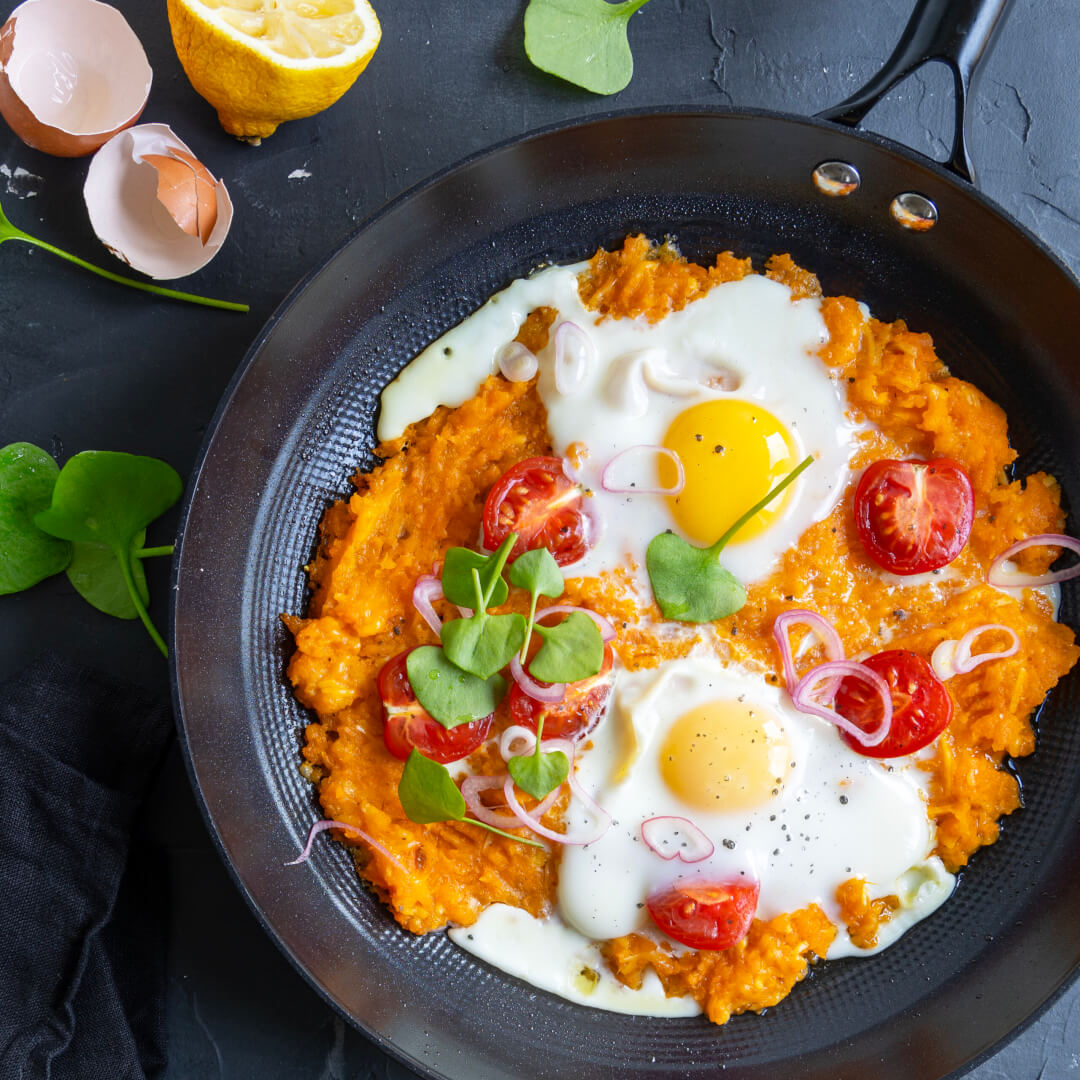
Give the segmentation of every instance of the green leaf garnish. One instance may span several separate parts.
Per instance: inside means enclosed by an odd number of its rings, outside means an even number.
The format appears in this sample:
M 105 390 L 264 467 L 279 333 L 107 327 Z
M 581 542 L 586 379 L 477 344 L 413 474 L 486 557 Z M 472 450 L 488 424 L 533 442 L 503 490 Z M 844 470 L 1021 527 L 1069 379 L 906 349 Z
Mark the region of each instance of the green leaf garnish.
M 118 618 L 132 620 L 139 617 L 119 564 L 110 546 L 80 541 L 73 544 L 72 560 L 66 570 L 67 577 L 78 593 L 98 610 Z M 145 606 L 149 603 L 149 595 L 144 568 L 138 555 L 145 540 L 145 529 L 131 538 L 132 575 L 138 594 Z
M 43 450 L 29 443 L 14 443 L 0 449 L 0 595 L 19 592 L 63 570 L 72 558 L 71 545 L 44 532 L 33 522 L 34 515 L 48 507 L 59 469 L 52 457 Z
M 627 21 L 648 0 L 625 0 L 621 3 L 610 3 L 605 0 L 531 0 L 524 15 L 525 49 L 531 62 L 540 69 L 598 94 L 612 94 L 624 89 L 633 75 L 633 59 L 627 38 Z
M 441 581 L 444 595 L 450 602 L 466 608 L 473 608 L 476 602 L 471 571 L 477 570 L 485 594 L 490 589 L 489 606 L 499 607 L 507 601 L 508 587 L 500 572 L 495 571 L 497 552 L 489 557 L 461 546 L 448 549 L 444 558 Z
M 600 631 L 595 622 L 581 611 L 573 611 L 566 619 L 551 628 L 536 624 L 534 630 L 543 637 L 544 642 L 529 666 L 529 672 L 534 678 L 551 683 L 571 683 L 596 675 L 603 665 L 604 646 Z
M 11 224 L 0 206 L 0 245 L 9 240 L 16 240 L 41 248 L 106 279 L 142 291 L 185 302 L 232 311 L 249 312 L 249 305 L 208 298 L 155 285 L 122 276 L 94 265 L 51 244 L 31 236 Z
M 800 464 L 742 516 L 710 548 L 697 548 L 672 532 L 662 533 L 653 538 L 647 549 L 646 565 L 655 598 L 664 618 L 695 623 L 711 622 L 737 612 L 746 603 L 746 595 L 742 585 L 720 563 L 720 556 L 725 546 L 740 529 L 796 479 L 814 460 L 808 455 Z
M 502 699 L 507 689 L 506 679 L 496 673 L 484 679 L 464 671 L 449 660 L 441 648 L 434 646 L 422 646 L 409 653 L 406 664 L 410 684 L 419 702 L 431 717 L 448 729 L 490 715 Z
M 136 612 L 162 654 L 168 656 L 167 647 L 149 617 L 133 571 L 135 540 L 148 525 L 176 502 L 182 492 L 182 480 L 171 466 L 155 458 L 103 451 L 91 451 L 74 455 L 60 471 L 53 489 L 50 506 L 35 515 L 34 522 L 43 531 L 61 539 L 103 546 L 109 549 L 119 565 L 119 571 Z
M 472 618 L 449 621 L 442 626 L 441 638 L 446 656 L 461 669 L 481 679 L 487 679 L 505 667 L 522 646 L 525 639 L 526 625 L 524 617 L 517 613 L 493 615 L 478 611 Z
M 535 618 L 535 613 L 539 595 L 544 595 L 553 599 L 562 595 L 565 585 L 561 570 L 546 546 L 523 553 L 513 564 L 509 573 L 510 582 L 517 587 L 529 590 L 531 594 L 530 608 L 526 629 L 525 639 L 521 649 L 522 661 L 524 661 L 531 639 Z
M 445 766 L 426 758 L 413 747 L 406 762 L 398 788 L 398 795 L 407 818 L 417 823 L 424 824 L 454 820 L 477 826 L 512 840 L 543 849 L 543 845 L 537 841 L 516 836 L 482 822 L 465 817 L 466 805 L 464 799 Z
M 567 778 L 569 770 L 569 760 L 562 750 L 511 757 L 506 764 L 516 786 L 538 799 L 542 799 L 562 784 Z

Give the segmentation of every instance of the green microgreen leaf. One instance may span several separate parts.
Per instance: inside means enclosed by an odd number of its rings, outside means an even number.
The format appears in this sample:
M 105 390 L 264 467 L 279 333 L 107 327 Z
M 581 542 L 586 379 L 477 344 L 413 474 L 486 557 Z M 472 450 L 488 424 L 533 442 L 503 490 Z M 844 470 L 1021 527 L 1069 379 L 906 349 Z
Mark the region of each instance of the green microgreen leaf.
M 567 778 L 569 771 L 569 760 L 562 750 L 511 757 L 507 763 L 507 767 L 517 787 L 538 799 L 542 799 L 562 784 Z
M 562 595 L 565 585 L 561 570 L 551 553 L 545 546 L 525 552 L 514 562 L 509 572 L 509 581 L 517 587 L 529 590 L 531 595 L 529 615 L 527 621 L 525 639 L 521 649 L 522 662 L 524 661 L 531 639 L 535 618 L 535 613 L 539 595 L 544 595 L 553 599 Z
M 732 537 L 797 478 L 814 460 L 808 456 L 756 504 L 747 511 L 709 548 L 697 548 L 672 532 L 658 534 L 649 544 L 646 555 L 646 565 L 655 598 L 664 618 L 695 623 L 715 621 L 737 612 L 746 602 L 745 589 L 720 562 L 721 553 Z
M 50 252 L 76 265 L 108 280 L 142 291 L 172 299 L 232 311 L 249 312 L 249 305 L 208 298 L 155 285 L 116 274 L 92 264 L 53 245 L 32 236 L 12 225 L 0 206 L 0 245 L 9 240 L 17 240 Z
M 505 667 L 521 647 L 525 639 L 526 625 L 524 617 L 517 613 L 496 615 L 477 612 L 472 618 L 449 621 L 442 626 L 441 638 L 446 656 L 461 669 L 485 680 Z
M 540 69 L 598 94 L 612 94 L 624 89 L 633 75 L 633 58 L 627 38 L 627 21 L 648 0 L 625 0 L 621 3 L 610 3 L 605 0 L 531 0 L 524 15 L 525 49 L 531 62 Z
M 426 758 L 413 747 L 406 762 L 398 788 L 398 795 L 407 818 L 417 823 L 426 824 L 453 820 L 477 826 L 512 840 L 543 849 L 543 845 L 537 841 L 520 837 L 465 816 L 466 805 L 464 799 L 445 766 Z
M 510 533 L 496 551 L 490 555 L 484 555 L 466 548 L 454 547 L 448 549 L 444 558 L 441 582 L 444 595 L 450 602 L 466 608 L 475 608 L 477 602 L 473 581 L 473 571 L 477 571 L 486 602 L 485 607 L 501 606 L 508 598 L 508 586 L 501 575 L 507 559 L 517 539 L 518 533 Z
M 137 619 L 139 615 L 128 589 L 119 561 L 109 545 L 79 541 L 72 544 L 72 559 L 66 571 L 69 580 L 79 594 L 98 610 L 118 618 L 132 620 Z M 143 604 L 149 604 L 149 595 L 145 572 L 138 555 L 145 540 L 145 529 L 133 536 L 130 547 L 132 556 L 132 577 Z
M 463 670 L 449 660 L 441 648 L 434 646 L 422 646 L 410 652 L 406 664 L 410 684 L 419 702 L 431 717 L 448 729 L 490 715 L 502 699 L 507 687 L 505 679 L 496 673 L 484 680 Z
M 55 461 L 47 452 L 29 443 L 14 443 L 0 449 L 0 595 L 19 592 L 63 570 L 71 560 L 72 551 L 70 543 L 47 534 L 34 523 L 33 516 L 48 507 L 59 471 Z
M 529 672 L 534 678 L 551 683 L 569 683 L 591 677 L 599 672 L 603 664 L 604 646 L 600 631 L 595 622 L 581 611 L 573 611 L 566 619 L 551 628 L 536 624 L 534 630 L 544 638 L 544 642 L 529 666 Z
M 464 820 L 466 805 L 459 789 L 444 766 L 425 757 L 413 748 L 409 755 L 399 784 L 398 793 L 403 808 L 408 818 L 416 823 L 425 824 L 450 820 Z
M 107 546 L 114 555 L 135 610 L 160 651 L 167 656 L 165 643 L 151 621 L 135 578 L 134 561 L 135 538 L 154 520 L 177 501 L 182 491 L 182 480 L 171 466 L 155 458 L 103 451 L 90 451 L 74 455 L 60 471 L 54 487 L 50 506 L 35 515 L 35 524 L 47 533 L 66 540 Z

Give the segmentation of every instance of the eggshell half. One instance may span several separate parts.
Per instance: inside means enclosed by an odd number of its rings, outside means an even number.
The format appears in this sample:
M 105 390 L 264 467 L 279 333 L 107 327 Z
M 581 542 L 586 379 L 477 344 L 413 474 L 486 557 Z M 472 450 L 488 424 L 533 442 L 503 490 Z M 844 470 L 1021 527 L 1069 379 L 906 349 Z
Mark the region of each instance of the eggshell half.
M 91 162 L 84 187 L 84 197 L 92 226 L 99 239 L 122 261 L 158 280 L 185 276 L 204 266 L 220 249 L 232 222 L 233 207 L 224 184 L 214 178 L 166 124 L 144 124 L 119 132 L 100 149 Z
M 145 106 L 152 81 L 152 71 L 139 40 L 118 10 L 97 0 L 27 0 L 14 10 L 0 32 L 0 112 L 17 135 L 31 147 L 56 156 L 75 157 L 92 153 L 117 132 L 135 123 Z

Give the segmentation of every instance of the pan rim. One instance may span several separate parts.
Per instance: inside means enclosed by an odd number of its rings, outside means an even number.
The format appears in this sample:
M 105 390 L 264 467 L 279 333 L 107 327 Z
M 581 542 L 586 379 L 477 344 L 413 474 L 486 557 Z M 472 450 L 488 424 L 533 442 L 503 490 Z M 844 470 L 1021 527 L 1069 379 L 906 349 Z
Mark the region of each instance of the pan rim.
M 818 118 L 763 109 L 673 105 L 662 107 L 620 109 L 561 121 L 494 143 L 432 173 L 376 209 L 295 284 L 260 328 L 232 376 L 209 423 L 194 464 L 182 504 L 175 557 L 172 563 L 168 633 L 170 649 L 170 687 L 183 759 L 197 803 L 218 853 L 256 919 L 304 980 L 341 1016 L 389 1055 L 426 1077 L 442 1077 L 427 1063 L 401 1050 L 393 1041 L 350 1014 L 305 966 L 274 926 L 230 858 L 199 779 L 187 735 L 187 721 L 179 676 L 182 658 L 178 646 L 177 626 L 181 602 L 179 588 L 189 518 L 215 439 L 241 384 L 269 339 L 313 282 L 328 270 L 338 257 L 388 214 L 456 174 L 505 151 L 557 134 L 616 122 L 669 118 L 721 120 L 730 118 L 781 121 L 845 135 L 916 164 L 998 217 L 1062 273 L 1073 289 L 1080 293 L 1080 278 L 1045 242 L 988 196 L 934 160 L 885 136 Z M 1079 965 L 1020 1023 L 950 1074 L 953 1078 L 967 1075 L 1039 1019 L 1080 976 Z

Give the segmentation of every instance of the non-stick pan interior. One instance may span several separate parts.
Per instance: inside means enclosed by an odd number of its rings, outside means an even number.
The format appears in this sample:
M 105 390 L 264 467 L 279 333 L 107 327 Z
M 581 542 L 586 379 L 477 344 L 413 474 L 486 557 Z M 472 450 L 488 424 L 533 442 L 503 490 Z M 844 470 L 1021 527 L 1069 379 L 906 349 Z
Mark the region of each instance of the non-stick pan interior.
M 379 391 L 419 349 L 513 279 L 544 263 L 577 260 L 634 232 L 675 237 L 686 255 L 708 259 L 725 248 L 756 259 L 785 250 L 819 275 L 827 293 L 853 294 L 879 315 L 933 333 L 943 360 L 1006 407 L 1022 473 L 1045 468 L 1061 480 L 1067 506 L 1080 507 L 1080 429 L 1070 408 L 1080 401 L 1080 365 L 1075 364 L 1067 327 L 1079 295 L 1071 277 L 1033 240 L 939 170 L 882 143 L 812 122 L 750 114 L 695 113 L 613 118 L 537 136 L 491 152 L 398 201 L 373 220 L 300 289 L 264 333 L 223 404 L 189 495 L 174 597 L 176 700 L 194 781 L 220 845 L 254 908 L 288 955 L 332 1003 L 397 1055 L 429 1075 L 455 1078 L 684 1076 L 781 1077 L 938 1078 L 970 1061 L 1023 1022 L 1065 982 L 1080 960 L 1080 918 L 1071 895 L 1080 874 L 1080 689 L 1075 675 L 1054 691 L 1039 719 L 1038 752 L 1017 765 L 1027 806 L 1007 821 L 1000 843 L 976 856 L 950 902 L 879 957 L 823 965 L 780 1006 L 717 1029 L 702 1020 L 654 1020 L 583 1009 L 507 977 L 456 949 L 442 934 L 416 938 L 402 931 L 359 883 L 344 848 L 321 841 L 308 865 L 286 868 L 319 809 L 296 769 L 305 715 L 282 679 L 291 641 L 277 615 L 305 610 L 304 573 L 324 506 L 349 491 L 348 475 L 371 464 Z M 910 189 L 934 200 L 939 224 L 925 234 L 900 229 L 888 211 L 893 195 Z M 833 158 L 857 165 L 863 186 L 848 198 L 827 198 L 812 186 L 811 171 Z M 1061 618 L 1077 624 L 1076 588 L 1066 586 Z

